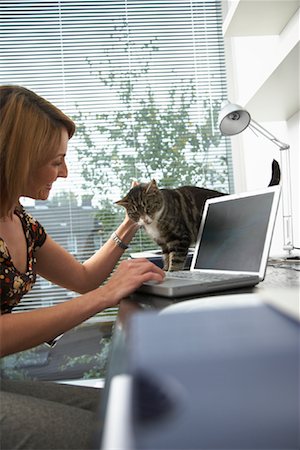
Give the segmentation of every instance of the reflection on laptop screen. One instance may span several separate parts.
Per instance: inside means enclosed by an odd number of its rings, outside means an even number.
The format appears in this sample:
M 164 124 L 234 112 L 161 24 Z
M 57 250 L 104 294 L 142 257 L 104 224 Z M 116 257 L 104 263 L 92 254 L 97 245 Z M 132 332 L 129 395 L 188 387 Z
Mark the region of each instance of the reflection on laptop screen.
M 208 210 L 196 261 L 195 265 L 195 269 L 202 269 L 225 270 L 259 272 L 263 249 L 267 231 L 274 192 L 271 192 L 264 195 L 254 195 L 250 197 L 237 199 L 226 202 L 214 203 L 210 204 Z

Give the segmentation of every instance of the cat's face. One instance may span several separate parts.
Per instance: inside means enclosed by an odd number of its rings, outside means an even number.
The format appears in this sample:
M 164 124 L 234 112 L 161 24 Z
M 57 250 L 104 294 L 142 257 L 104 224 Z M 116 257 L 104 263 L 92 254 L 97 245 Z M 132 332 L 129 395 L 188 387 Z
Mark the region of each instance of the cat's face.
M 142 183 L 138 185 L 133 187 L 124 198 L 115 203 L 126 208 L 127 213 L 130 219 L 137 223 L 144 224 L 150 224 L 154 220 L 155 216 L 161 209 L 163 205 L 163 201 L 162 196 L 159 189 L 154 179 L 149 183 Z

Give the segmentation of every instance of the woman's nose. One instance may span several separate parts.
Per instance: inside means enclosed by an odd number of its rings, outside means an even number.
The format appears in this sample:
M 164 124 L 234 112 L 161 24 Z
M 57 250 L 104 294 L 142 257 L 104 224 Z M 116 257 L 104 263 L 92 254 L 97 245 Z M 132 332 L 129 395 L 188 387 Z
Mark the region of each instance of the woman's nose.
M 64 162 L 62 166 L 61 165 L 60 170 L 58 176 L 64 178 L 66 178 L 68 175 L 68 169 L 66 163 Z

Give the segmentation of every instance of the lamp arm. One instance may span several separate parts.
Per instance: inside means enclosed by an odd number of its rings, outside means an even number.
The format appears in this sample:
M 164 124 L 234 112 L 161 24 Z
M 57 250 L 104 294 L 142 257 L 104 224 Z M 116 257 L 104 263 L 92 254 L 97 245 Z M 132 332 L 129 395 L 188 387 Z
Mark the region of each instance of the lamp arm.
M 254 120 L 252 118 L 249 127 L 253 128 L 264 136 L 271 141 L 281 149 L 279 150 L 287 150 L 291 147 L 287 144 L 282 142 L 278 139 L 271 133 Z

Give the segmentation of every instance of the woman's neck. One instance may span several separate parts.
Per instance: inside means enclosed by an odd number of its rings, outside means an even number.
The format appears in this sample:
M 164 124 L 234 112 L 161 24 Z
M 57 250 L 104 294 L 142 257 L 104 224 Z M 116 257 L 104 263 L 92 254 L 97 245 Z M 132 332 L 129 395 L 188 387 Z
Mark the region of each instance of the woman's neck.
M 16 207 L 20 204 L 16 205 L 8 211 L 6 215 L 1 217 L 0 218 L 0 223 L 11 222 L 13 220 L 14 212 L 16 208 Z

